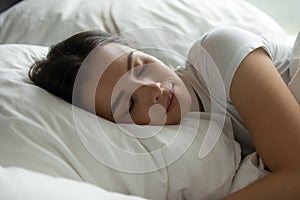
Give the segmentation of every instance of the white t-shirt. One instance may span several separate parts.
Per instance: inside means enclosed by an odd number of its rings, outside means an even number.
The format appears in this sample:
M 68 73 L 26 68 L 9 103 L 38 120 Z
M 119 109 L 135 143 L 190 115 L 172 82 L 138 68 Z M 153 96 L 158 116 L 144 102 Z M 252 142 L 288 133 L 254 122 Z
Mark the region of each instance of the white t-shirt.
M 286 84 L 290 81 L 289 72 L 289 65 L 291 54 L 291 48 L 278 43 L 273 42 L 264 37 L 256 35 L 244 30 L 232 27 L 221 27 L 213 29 L 205 34 L 202 38 L 193 45 L 188 55 L 188 63 L 186 67 L 182 67 L 177 70 L 178 75 L 189 81 L 200 98 L 204 107 L 205 112 L 215 112 L 216 110 L 213 111 L 212 100 L 214 99 L 222 106 L 226 108 L 227 114 L 231 117 L 235 138 L 241 144 L 242 150 L 242 155 L 247 155 L 255 151 L 254 145 L 249 133 L 245 126 L 241 117 L 233 105 L 229 93 L 230 86 L 234 75 L 241 62 L 249 53 L 258 48 L 262 47 L 269 55 L 278 71 Z M 215 84 L 220 79 L 223 85 L 224 94 L 211 94 L 210 90 L 207 85 Z M 214 88 L 219 87 L 219 92 L 221 87 L 222 86 L 214 86 L 210 88 Z M 213 70 L 217 68 L 217 72 Z

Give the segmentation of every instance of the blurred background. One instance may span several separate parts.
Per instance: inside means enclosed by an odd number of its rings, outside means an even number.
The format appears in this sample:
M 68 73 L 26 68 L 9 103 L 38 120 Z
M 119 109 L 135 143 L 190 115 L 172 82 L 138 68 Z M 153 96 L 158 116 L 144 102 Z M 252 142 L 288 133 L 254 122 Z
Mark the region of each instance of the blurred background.
M 279 23 L 286 32 L 293 35 L 297 34 L 300 29 L 300 0 L 245 0 L 247 1 L 259 8 L 268 14 Z
M 265 12 L 275 19 L 282 27 L 287 33 L 294 35 L 300 30 L 300 0 L 245 0 L 264 11 Z M 0 13 L 9 7 L 15 4 L 16 3 L 22 1 L 20 0 L 0 0 Z

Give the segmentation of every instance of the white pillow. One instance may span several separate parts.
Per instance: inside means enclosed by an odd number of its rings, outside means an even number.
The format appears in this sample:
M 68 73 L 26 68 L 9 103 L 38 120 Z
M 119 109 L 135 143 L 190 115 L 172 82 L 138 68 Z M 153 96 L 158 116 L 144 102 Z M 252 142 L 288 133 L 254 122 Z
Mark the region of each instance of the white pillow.
M 35 200 L 54 200 L 81 200 L 85 199 L 92 200 L 142 200 L 143 198 L 133 196 L 125 195 L 119 193 L 109 192 L 105 190 L 88 183 L 81 182 L 63 178 L 58 178 L 35 172 L 16 167 L 4 168 L 0 167 L 0 192 L 1 196 L 0 199 L 5 200 L 22 200 L 26 199 Z
M 73 106 L 36 86 L 31 82 L 28 76 L 28 69 L 35 59 L 45 56 L 48 49 L 44 47 L 25 45 L 0 45 L 0 99 L 1 103 L 0 110 L 0 163 L 3 167 L 16 166 L 54 176 L 69 178 L 94 184 L 107 190 L 140 196 L 152 199 L 218 199 L 229 193 L 235 172 L 240 162 L 240 147 L 234 140 L 230 121 L 226 119 L 224 129 L 212 149 L 205 153 L 199 151 L 203 143 L 208 144 L 213 143 L 209 134 L 217 134 L 221 131 L 217 121 L 210 121 L 211 116 L 207 114 L 191 113 L 183 121 L 181 125 L 164 127 L 154 126 L 145 128 L 132 125 L 119 126 Z M 123 134 L 124 128 L 131 134 Z
M 79 0 L 27 0 L 18 4 L 0 15 L 0 43 L 17 43 L 34 44 L 48 46 L 53 44 L 67 37 L 83 30 L 98 29 L 113 33 L 130 32 L 133 39 L 137 39 L 138 43 L 143 42 L 142 46 L 157 47 L 155 48 L 166 49 L 174 54 L 185 57 L 192 44 L 201 37 L 203 33 L 214 27 L 227 25 L 240 27 L 259 34 L 263 34 L 277 40 L 285 40 L 285 36 L 284 32 L 278 24 L 269 16 L 245 1 L 241 0 L 183 0 L 179 1 L 169 0 L 145 0 L 137 2 L 130 0 L 95 0 L 91 1 Z M 170 55 L 165 55 L 163 60 L 171 65 L 183 65 L 184 59 L 170 57 Z

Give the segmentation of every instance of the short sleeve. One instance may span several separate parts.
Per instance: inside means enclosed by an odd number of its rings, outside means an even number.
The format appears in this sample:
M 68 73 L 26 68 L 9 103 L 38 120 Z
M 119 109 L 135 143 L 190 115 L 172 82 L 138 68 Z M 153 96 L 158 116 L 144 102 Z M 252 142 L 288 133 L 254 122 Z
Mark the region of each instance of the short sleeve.
M 230 99 L 229 92 L 230 86 L 234 75 L 237 69 L 244 58 L 250 53 L 254 50 L 260 47 L 265 47 L 265 43 L 263 38 L 248 31 L 233 27 L 222 27 L 213 29 L 205 34 L 197 43 L 201 45 L 202 47 L 208 54 L 214 62 L 217 67 L 224 82 L 227 98 Z M 269 49 L 263 48 L 267 51 Z

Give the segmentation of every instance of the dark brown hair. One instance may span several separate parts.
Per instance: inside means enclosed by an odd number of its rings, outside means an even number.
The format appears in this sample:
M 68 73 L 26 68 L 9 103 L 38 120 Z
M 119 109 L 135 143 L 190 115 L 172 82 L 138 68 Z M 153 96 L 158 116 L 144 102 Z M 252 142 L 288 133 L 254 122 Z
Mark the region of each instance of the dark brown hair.
M 119 35 L 115 35 L 100 31 L 85 31 L 72 36 L 55 45 L 51 46 L 51 47 L 45 59 L 40 60 L 34 63 L 29 72 L 29 76 L 34 83 L 40 87 L 72 104 L 72 95 L 74 83 L 78 72 L 80 67 L 84 60 L 87 56 L 95 47 L 107 44 L 113 42 L 129 46 L 128 42 L 123 38 L 122 39 Z

